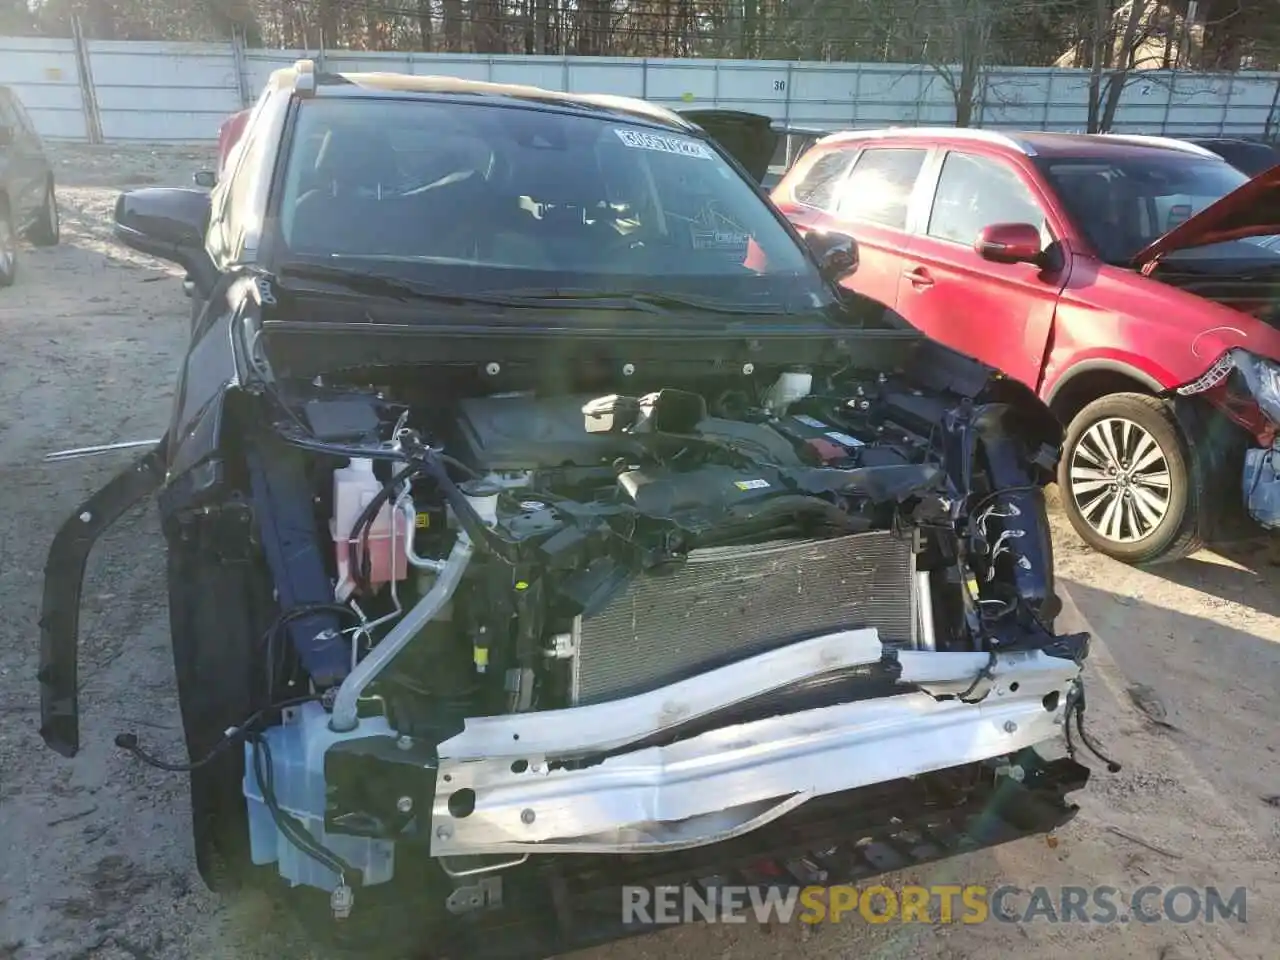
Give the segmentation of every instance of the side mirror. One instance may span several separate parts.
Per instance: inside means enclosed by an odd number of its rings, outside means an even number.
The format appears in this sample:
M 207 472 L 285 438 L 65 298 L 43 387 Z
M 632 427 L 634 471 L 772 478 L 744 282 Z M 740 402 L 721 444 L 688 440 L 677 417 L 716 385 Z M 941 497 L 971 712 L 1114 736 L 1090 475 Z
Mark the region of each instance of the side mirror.
M 859 263 L 858 245 L 855 239 L 846 234 L 832 232 L 810 231 L 804 237 L 807 246 L 818 262 L 821 275 L 827 280 L 833 283 L 857 271 Z
M 982 258 L 992 262 L 1008 264 L 1021 263 L 1037 263 L 1041 261 L 1043 252 L 1040 229 L 1030 224 L 1022 223 L 991 224 L 981 230 L 974 244 L 974 249 Z
M 117 200 L 114 215 L 114 235 L 123 244 L 133 249 L 184 266 L 198 289 L 211 290 L 216 272 L 203 245 L 211 211 L 209 194 L 202 190 L 183 188 L 145 188 L 120 194 Z
M 204 170 L 206 171 L 199 171 L 193 174 L 193 181 L 196 186 L 208 189 L 212 189 L 217 184 L 217 172 Z

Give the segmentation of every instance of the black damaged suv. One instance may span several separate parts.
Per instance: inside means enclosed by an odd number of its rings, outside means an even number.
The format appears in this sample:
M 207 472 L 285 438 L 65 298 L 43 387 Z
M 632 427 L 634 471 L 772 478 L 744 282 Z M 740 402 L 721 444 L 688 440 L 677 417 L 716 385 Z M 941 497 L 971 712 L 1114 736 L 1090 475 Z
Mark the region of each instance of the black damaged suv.
M 96 537 L 130 504 L 155 493 L 166 539 L 173 653 L 191 780 L 193 842 L 201 874 L 215 889 L 252 879 L 293 888 L 292 902 L 319 905 L 327 928 L 363 932 L 385 947 L 396 929 L 446 955 L 540 958 L 652 928 L 622 911 L 623 886 L 698 885 L 841 882 L 1054 828 L 1076 812 L 1067 797 L 1088 779 L 1064 729 L 1081 721 L 1086 634 L 1060 634 L 1043 485 L 1051 479 L 1062 429 L 1029 391 L 930 341 L 835 281 L 858 265 L 849 237 L 796 233 L 731 156 L 689 120 L 640 101 L 428 77 L 320 74 L 306 61 L 272 76 L 226 174 L 212 191 L 146 188 L 119 197 L 115 230 L 124 243 L 184 265 L 202 301 L 164 440 L 72 514 L 50 549 L 41 635 L 42 736 L 67 756 L 79 749 L 76 638 L 80 572 Z M 116 743 L 155 763 L 133 736 Z

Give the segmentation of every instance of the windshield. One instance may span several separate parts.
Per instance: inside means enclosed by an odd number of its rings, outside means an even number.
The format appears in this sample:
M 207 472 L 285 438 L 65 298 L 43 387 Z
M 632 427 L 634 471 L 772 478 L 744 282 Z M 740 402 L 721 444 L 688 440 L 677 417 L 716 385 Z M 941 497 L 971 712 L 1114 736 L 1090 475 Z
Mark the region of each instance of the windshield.
M 1225 162 L 1196 156 L 1155 152 L 1117 158 L 1042 158 L 1038 165 L 1076 223 L 1105 261 L 1124 265 L 1150 243 L 1246 182 L 1250 178 Z
M 570 289 L 684 294 L 770 309 L 812 309 L 832 299 L 813 264 L 752 185 L 704 140 L 619 120 L 495 104 L 371 98 L 319 99 L 300 104 L 281 188 L 271 203 L 277 232 L 274 262 L 320 261 L 330 266 L 403 277 L 441 290 L 498 293 Z

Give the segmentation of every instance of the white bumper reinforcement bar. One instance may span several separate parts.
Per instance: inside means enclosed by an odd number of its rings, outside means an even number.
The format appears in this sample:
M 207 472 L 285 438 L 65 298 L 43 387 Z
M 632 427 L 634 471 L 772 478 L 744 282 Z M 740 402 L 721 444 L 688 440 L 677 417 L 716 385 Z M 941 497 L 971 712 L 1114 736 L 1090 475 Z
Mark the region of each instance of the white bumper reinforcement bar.
M 431 848 L 432 856 L 589 852 L 614 853 L 667 851 L 719 842 L 760 827 L 810 798 L 997 757 L 1060 738 L 1067 695 L 1081 674 L 1078 664 L 1036 652 L 998 655 L 987 679 L 974 686 L 974 679 L 991 660 L 986 654 L 912 652 L 900 654 L 903 680 L 928 690 L 808 710 L 720 728 L 668 745 L 621 752 L 581 769 L 569 769 L 558 759 L 624 749 L 626 745 L 690 720 L 802 680 L 880 662 L 882 651 L 874 631 L 850 631 L 804 641 L 646 694 L 588 707 L 469 720 L 463 732 L 440 745 Z M 966 692 L 972 703 L 935 696 Z

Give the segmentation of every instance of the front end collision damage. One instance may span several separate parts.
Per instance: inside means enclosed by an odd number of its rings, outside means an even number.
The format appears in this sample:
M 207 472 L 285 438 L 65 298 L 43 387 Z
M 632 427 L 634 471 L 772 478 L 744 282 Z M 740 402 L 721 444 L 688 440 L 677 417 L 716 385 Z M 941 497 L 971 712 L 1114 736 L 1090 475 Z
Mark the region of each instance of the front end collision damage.
M 464 732 L 440 744 L 430 843 L 433 856 L 559 852 L 630 853 L 689 848 L 722 841 L 760 827 L 815 797 L 1011 754 L 1054 740 L 1078 678 L 1079 664 L 1038 652 L 999 655 L 979 688 L 958 699 L 989 664 L 986 654 L 903 652 L 906 663 L 896 663 L 870 630 L 803 641 L 784 651 L 808 669 L 790 671 L 767 656 L 742 662 L 645 696 L 570 710 L 470 720 Z M 916 687 L 920 692 L 836 704 L 714 728 L 660 746 L 634 746 L 732 705 L 705 694 L 732 691 L 733 702 L 749 701 L 789 683 L 804 684 L 842 669 L 883 665 L 900 670 L 899 683 Z
M 1194 397 L 1208 404 L 1239 429 L 1234 436 L 1225 436 L 1221 422 L 1215 427 L 1209 419 L 1192 411 L 1185 411 L 1182 418 L 1200 421 L 1187 436 L 1203 436 L 1216 462 L 1207 466 L 1208 472 L 1217 473 L 1216 467 L 1224 468 L 1225 475 L 1240 477 L 1239 499 L 1251 519 L 1266 529 L 1280 529 L 1280 364 L 1239 348 L 1233 348 L 1221 355 L 1203 376 L 1177 390 L 1177 404 L 1185 408 Z
M 308 669 L 335 696 L 286 711 L 282 722 L 246 745 L 244 786 L 255 863 L 274 863 L 290 883 L 336 890 L 346 880 L 294 847 L 277 829 L 262 790 L 259 746 L 275 758 L 278 805 L 356 869 L 357 881 L 371 887 L 392 879 L 400 841 L 439 860 L 446 873 L 461 876 L 475 857 L 508 866 L 551 853 L 566 864 L 578 853 L 648 853 L 654 858 L 765 840 L 775 826 L 803 821 L 832 797 L 854 798 L 891 784 L 943 780 L 963 768 L 982 780 L 996 770 L 1023 790 L 1038 782 L 1049 798 L 1044 817 L 1026 817 L 1029 833 L 1067 820 L 1074 811 L 1064 794 L 1084 784 L 1085 769 L 1045 748 L 1060 740 L 1082 695 L 1079 667 L 1088 647 L 1084 639 L 1056 637 L 1050 627 L 1058 609 L 1041 486 L 1052 469 L 1059 429 L 1051 417 L 1007 380 L 988 385 L 976 367 L 948 362 L 949 352 L 924 365 L 923 386 L 968 394 L 940 425 L 948 451 L 946 476 L 935 477 L 955 491 L 970 491 L 979 475 L 997 491 L 983 501 L 970 546 L 983 582 L 1010 546 L 1017 546 L 1006 602 L 1032 614 L 992 635 L 990 654 L 892 650 L 871 632 L 819 637 L 658 690 L 651 696 L 565 710 L 467 718 L 461 732 L 436 744 L 414 742 L 376 716 L 345 717 L 394 649 L 379 657 L 377 645 L 352 673 L 348 647 L 334 642 L 336 622 L 321 615 L 296 619 L 289 639 Z M 249 430 L 234 408 L 260 399 L 231 316 L 210 324 L 187 361 L 169 439 L 150 455 L 156 471 L 148 485 L 129 488 L 129 504 L 157 489 L 167 531 L 184 516 L 219 508 L 236 470 L 249 516 L 284 609 L 332 595 L 306 526 L 299 451 L 269 429 Z M 45 709 L 46 740 L 69 756 L 76 748 L 74 684 L 75 624 L 50 620 L 42 650 L 41 683 L 59 681 L 57 707 Z M 876 700 L 838 694 L 846 674 L 883 683 Z M 942 522 L 960 523 L 973 500 L 963 492 L 943 501 Z M 788 706 L 765 716 L 752 703 L 770 695 Z M 78 538 L 85 556 L 93 541 Z
M 268 457 L 237 436 L 231 441 L 224 435 L 229 407 L 254 399 L 244 390 L 250 367 L 240 329 L 246 311 L 243 307 L 216 317 L 190 351 L 182 368 L 169 429 L 150 451 L 122 471 L 68 516 L 55 535 L 46 562 L 41 618 L 41 648 L 38 674 L 41 686 L 41 735 L 51 748 L 69 758 L 79 751 L 79 715 L 77 691 L 79 610 L 85 563 L 96 542 L 120 516 L 148 497 L 156 494 L 165 536 L 179 536 L 178 527 L 194 514 L 218 512 L 224 507 L 229 456 L 238 456 L 253 469 L 254 523 L 270 525 L 274 533 L 263 544 L 283 604 L 304 603 L 331 594 L 330 583 L 315 563 L 315 543 L 294 535 L 299 530 L 298 502 L 309 503 L 309 492 L 299 489 L 296 452 L 272 441 L 270 431 L 255 435 L 261 444 L 272 447 Z M 348 650 L 334 646 L 333 620 L 320 614 L 287 624 L 291 640 L 320 677 L 342 678 L 350 667 Z M 254 304 L 261 290 L 250 277 L 220 283 L 218 295 L 234 300 L 232 286 L 243 286 L 239 302 Z M 61 451 L 50 456 L 52 462 L 132 448 L 133 442 Z

